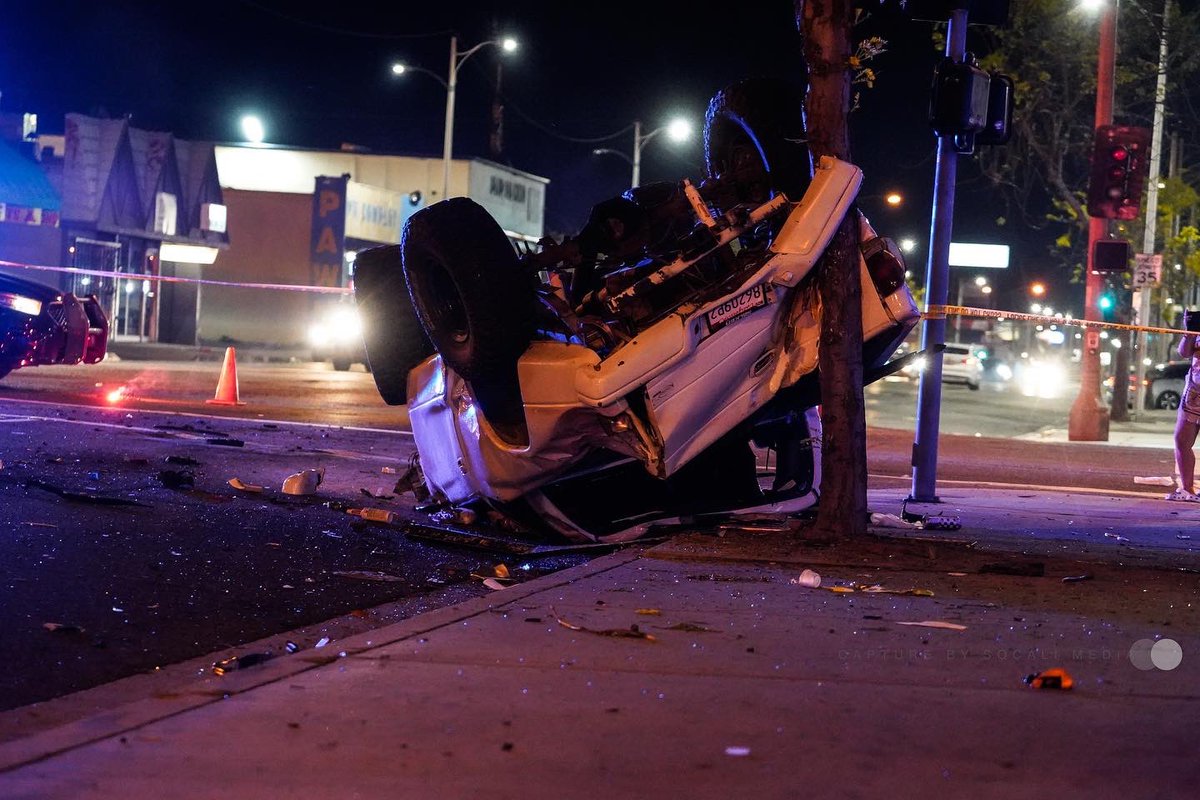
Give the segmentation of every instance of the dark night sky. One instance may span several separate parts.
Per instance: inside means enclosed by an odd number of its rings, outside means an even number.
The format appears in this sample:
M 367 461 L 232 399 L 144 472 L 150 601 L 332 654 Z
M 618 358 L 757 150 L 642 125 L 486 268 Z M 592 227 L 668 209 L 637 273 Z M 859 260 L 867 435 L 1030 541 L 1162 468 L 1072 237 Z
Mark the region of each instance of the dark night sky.
M 591 3 L 477 2 L 317 5 L 279 0 L 210 0 L 206 3 L 168 4 L 146 0 L 65 0 L 50 7 L 4 0 L 0 40 L 0 109 L 37 112 L 43 132 L 61 132 L 65 112 L 131 117 L 137 127 L 170 131 L 185 139 L 235 141 L 241 114 L 253 111 L 265 119 L 268 141 L 284 145 L 333 148 L 348 142 L 380 152 L 441 156 L 445 90 L 427 75 L 391 76 L 388 66 L 398 58 L 446 76 L 451 30 L 465 48 L 505 31 L 521 40 L 521 49 L 504 61 L 505 163 L 551 179 L 546 212 L 549 231 L 574 232 L 593 204 L 627 187 L 631 167 L 618 157 L 591 154 L 600 145 L 632 153 L 632 131 L 604 143 L 573 142 L 619 131 L 640 118 L 648 131 L 676 115 L 689 116 L 697 130 L 690 143 L 677 145 L 660 136 L 643 150 L 643 181 L 703 176 L 700 128 L 708 99 L 724 85 L 751 75 L 799 76 L 800 46 L 790 0 L 752 0 L 713 14 L 694 2 L 611 0 Z M 937 60 L 929 23 L 878 16 L 862 32 L 883 34 L 890 50 L 873 62 L 879 76 L 875 89 L 865 91 L 852 123 L 853 158 L 866 172 L 863 206 L 881 232 L 921 242 L 909 265 L 923 277 L 936 144 L 925 118 L 932 69 Z M 460 69 L 455 134 L 455 157 L 487 156 L 487 129 L 498 48 L 478 52 Z M 1000 241 L 1021 247 L 993 224 L 988 194 L 969 184 L 960 189 L 955 240 Z M 1011 281 L 1023 280 L 1041 251 L 1039 242 L 1018 250 Z M 895 188 L 906 194 L 905 209 L 889 211 L 870 196 Z

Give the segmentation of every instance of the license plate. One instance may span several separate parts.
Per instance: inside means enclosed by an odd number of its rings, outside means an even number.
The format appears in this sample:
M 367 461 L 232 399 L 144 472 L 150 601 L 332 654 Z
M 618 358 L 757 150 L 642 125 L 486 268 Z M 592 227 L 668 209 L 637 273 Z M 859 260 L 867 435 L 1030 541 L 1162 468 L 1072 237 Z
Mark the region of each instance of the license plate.
M 753 311 L 766 305 L 770 302 L 766 284 L 759 284 L 737 296 L 728 300 L 706 313 L 710 330 L 714 332 Z

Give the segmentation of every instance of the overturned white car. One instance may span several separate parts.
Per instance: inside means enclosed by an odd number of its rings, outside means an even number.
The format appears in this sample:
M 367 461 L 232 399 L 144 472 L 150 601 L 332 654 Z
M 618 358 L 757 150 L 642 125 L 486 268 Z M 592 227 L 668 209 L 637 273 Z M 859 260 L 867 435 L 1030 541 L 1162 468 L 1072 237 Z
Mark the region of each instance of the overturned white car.
M 797 100 L 770 83 L 746 82 L 716 95 L 706 121 L 707 179 L 638 187 L 597 206 L 581 234 L 519 256 L 488 212 L 467 198 L 452 198 L 419 211 L 406 224 L 401 245 L 360 252 L 354 279 L 369 359 L 381 394 L 389 403 L 407 403 L 425 482 L 434 498 L 456 505 L 481 501 L 528 525 L 550 528 L 572 538 L 611 540 L 639 535 L 648 521 L 738 511 L 796 512 L 817 502 L 820 464 L 818 345 L 821 311 L 812 271 L 846 213 L 859 215 L 865 377 L 868 383 L 900 367 L 887 360 L 919 319 L 898 250 L 853 209 L 862 173 L 852 164 L 825 158 L 811 171 Z

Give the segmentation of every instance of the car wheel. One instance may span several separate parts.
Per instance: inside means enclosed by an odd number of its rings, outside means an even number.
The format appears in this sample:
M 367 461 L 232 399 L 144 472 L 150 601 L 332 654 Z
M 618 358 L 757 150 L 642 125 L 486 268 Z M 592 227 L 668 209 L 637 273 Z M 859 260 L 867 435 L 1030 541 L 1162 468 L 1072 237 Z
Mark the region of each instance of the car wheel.
M 1180 395 L 1174 391 L 1168 390 L 1159 394 L 1155 400 L 1155 407 L 1159 409 L 1164 409 L 1173 410 L 1178 409 L 1180 402 Z
M 336 359 L 332 359 L 332 366 L 335 371 L 349 371 L 353 363 L 350 360 Z
M 811 181 L 812 170 L 803 117 L 803 87 L 784 80 L 756 78 L 741 81 L 723 89 L 712 98 L 706 113 L 704 136 L 706 168 L 709 178 L 721 178 L 734 184 L 739 202 L 763 202 L 779 191 L 798 201 Z
M 392 244 L 360 251 L 356 256 L 354 277 L 355 299 L 362 325 L 362 334 L 370 370 L 382 398 L 390 405 L 401 405 L 407 401 L 407 376 L 411 370 L 435 352 L 416 315 L 403 274 L 400 246 Z
M 981 386 L 980 382 L 968 382 L 967 385 L 970 391 L 978 391 Z
M 523 275 L 515 250 L 498 224 L 482 206 L 467 198 L 454 198 L 434 204 L 414 214 L 405 226 L 401 243 L 403 268 L 414 307 L 423 328 L 448 367 L 466 379 L 485 416 L 494 424 L 523 425 L 523 410 L 517 374 L 517 361 L 532 339 L 535 296 L 531 276 Z

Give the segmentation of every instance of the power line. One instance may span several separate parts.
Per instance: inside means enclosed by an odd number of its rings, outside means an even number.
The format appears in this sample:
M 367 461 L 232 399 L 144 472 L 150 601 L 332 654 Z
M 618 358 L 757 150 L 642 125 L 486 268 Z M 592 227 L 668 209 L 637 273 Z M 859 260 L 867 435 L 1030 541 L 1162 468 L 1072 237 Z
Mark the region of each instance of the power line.
M 400 40 L 437 37 L 451 35 L 454 31 L 448 29 L 430 32 L 405 34 L 395 33 L 385 33 L 369 32 L 342 28 L 326 25 L 291 15 L 253 0 L 235 0 L 261 12 L 269 14 L 294 24 L 338 35 L 356 38 L 390 40 Z

